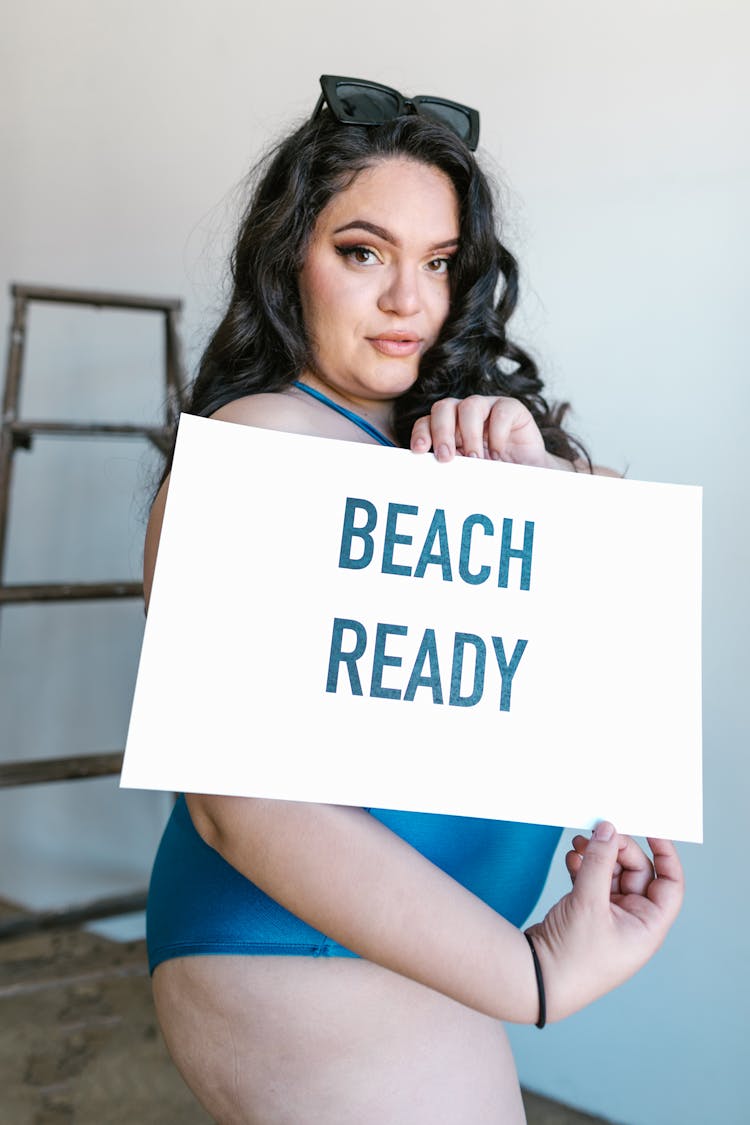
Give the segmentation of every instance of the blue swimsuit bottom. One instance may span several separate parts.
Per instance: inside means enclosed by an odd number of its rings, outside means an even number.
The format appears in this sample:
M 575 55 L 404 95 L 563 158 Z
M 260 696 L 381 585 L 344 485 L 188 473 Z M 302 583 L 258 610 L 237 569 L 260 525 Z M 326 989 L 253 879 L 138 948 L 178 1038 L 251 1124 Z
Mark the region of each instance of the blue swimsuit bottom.
M 200 837 L 194 827 L 184 797 L 179 796 L 158 849 L 150 884 L 147 913 L 147 940 L 151 973 L 161 961 L 180 956 L 218 954 L 262 954 L 353 957 L 357 956 L 285 909 L 242 875 Z M 437 814 L 371 809 L 367 811 L 516 926 L 521 926 L 537 902 L 561 833 L 560 828 Z
M 147 907 L 147 940 L 151 973 L 163 960 L 190 955 L 247 954 L 354 957 L 358 956 L 309 925 L 269 897 L 206 844 L 195 829 L 183 796 L 177 801 L 162 838 L 153 869 Z M 561 828 L 428 813 L 370 809 L 366 810 L 432 862 L 516 926 L 521 926 L 537 903 L 561 834 Z M 368 422 L 304 383 L 295 383 L 296 387 L 352 421 L 382 445 L 394 445 Z

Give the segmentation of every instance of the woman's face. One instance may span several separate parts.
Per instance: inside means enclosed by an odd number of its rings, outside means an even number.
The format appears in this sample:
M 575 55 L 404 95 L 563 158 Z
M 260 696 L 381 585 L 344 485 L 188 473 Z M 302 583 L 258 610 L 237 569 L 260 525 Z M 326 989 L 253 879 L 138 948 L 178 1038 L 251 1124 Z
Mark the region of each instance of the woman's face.
M 459 209 L 454 187 L 443 171 L 403 157 L 384 160 L 359 173 L 351 184 L 331 199 L 317 219 L 299 280 L 303 314 L 314 357 L 314 367 L 304 374 L 352 402 L 387 406 L 416 382 L 421 355 L 435 342 L 448 312 L 450 295 L 449 267 L 458 245 Z

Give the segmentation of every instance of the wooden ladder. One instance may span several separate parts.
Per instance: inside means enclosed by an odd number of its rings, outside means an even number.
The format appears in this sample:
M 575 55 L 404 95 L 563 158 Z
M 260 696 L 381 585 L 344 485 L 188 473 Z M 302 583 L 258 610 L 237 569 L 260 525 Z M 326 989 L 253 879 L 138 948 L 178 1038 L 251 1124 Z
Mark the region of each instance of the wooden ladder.
M 168 451 L 185 394 L 177 321 L 183 304 L 178 299 L 12 284 L 13 314 L 10 335 L 0 431 L 0 610 L 7 605 L 142 597 L 142 583 L 116 580 L 104 582 L 11 584 L 4 582 L 6 537 L 10 504 L 13 456 L 18 449 L 30 450 L 35 435 L 57 435 L 76 438 L 90 436 L 145 437 L 163 453 Z M 27 326 L 27 313 L 30 302 L 40 302 L 159 313 L 164 319 L 166 405 L 164 425 L 155 426 L 121 423 L 78 422 L 19 419 L 18 414 Z M 121 751 L 27 761 L 0 762 L 0 788 L 100 777 L 119 773 L 123 755 Z M 103 898 L 69 909 L 29 913 L 0 920 L 0 939 L 26 933 L 144 910 L 146 890 L 129 894 Z

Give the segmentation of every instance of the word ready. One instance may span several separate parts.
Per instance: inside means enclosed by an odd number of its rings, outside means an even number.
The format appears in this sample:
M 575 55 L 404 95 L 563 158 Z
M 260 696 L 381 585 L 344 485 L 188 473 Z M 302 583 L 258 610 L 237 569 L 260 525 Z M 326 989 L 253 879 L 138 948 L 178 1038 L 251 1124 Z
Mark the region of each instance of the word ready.
M 435 629 L 425 629 L 404 690 L 383 684 L 385 668 L 402 668 L 404 658 L 398 654 L 396 637 L 407 637 L 408 626 L 378 623 L 375 630 L 369 691 L 370 697 L 412 702 L 419 688 L 430 690 L 433 704 L 445 703 L 444 678 L 440 666 Z M 467 707 L 476 705 L 483 697 L 488 645 L 477 634 L 458 632 L 454 634 L 447 701 L 450 706 Z M 326 690 L 335 694 L 339 685 L 339 674 L 342 667 L 348 675 L 351 693 L 361 697 L 364 693 L 358 663 L 365 654 L 368 644 L 367 630 L 361 622 L 353 619 L 334 618 Z M 518 639 L 509 660 L 501 637 L 491 636 L 491 645 L 501 678 L 499 710 L 510 711 L 512 680 L 527 645 L 526 639 Z M 468 676 L 463 667 L 466 655 L 471 654 L 467 667 Z M 467 678 L 471 679 L 469 690 L 465 691 Z

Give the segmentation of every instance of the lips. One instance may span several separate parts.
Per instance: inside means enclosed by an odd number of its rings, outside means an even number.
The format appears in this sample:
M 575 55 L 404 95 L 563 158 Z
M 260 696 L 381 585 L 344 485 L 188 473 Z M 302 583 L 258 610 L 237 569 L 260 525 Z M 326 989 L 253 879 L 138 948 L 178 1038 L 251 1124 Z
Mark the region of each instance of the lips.
M 403 332 L 391 332 L 368 338 L 368 342 L 381 354 L 392 357 L 408 357 L 419 351 L 422 342 L 420 338 L 412 334 Z

